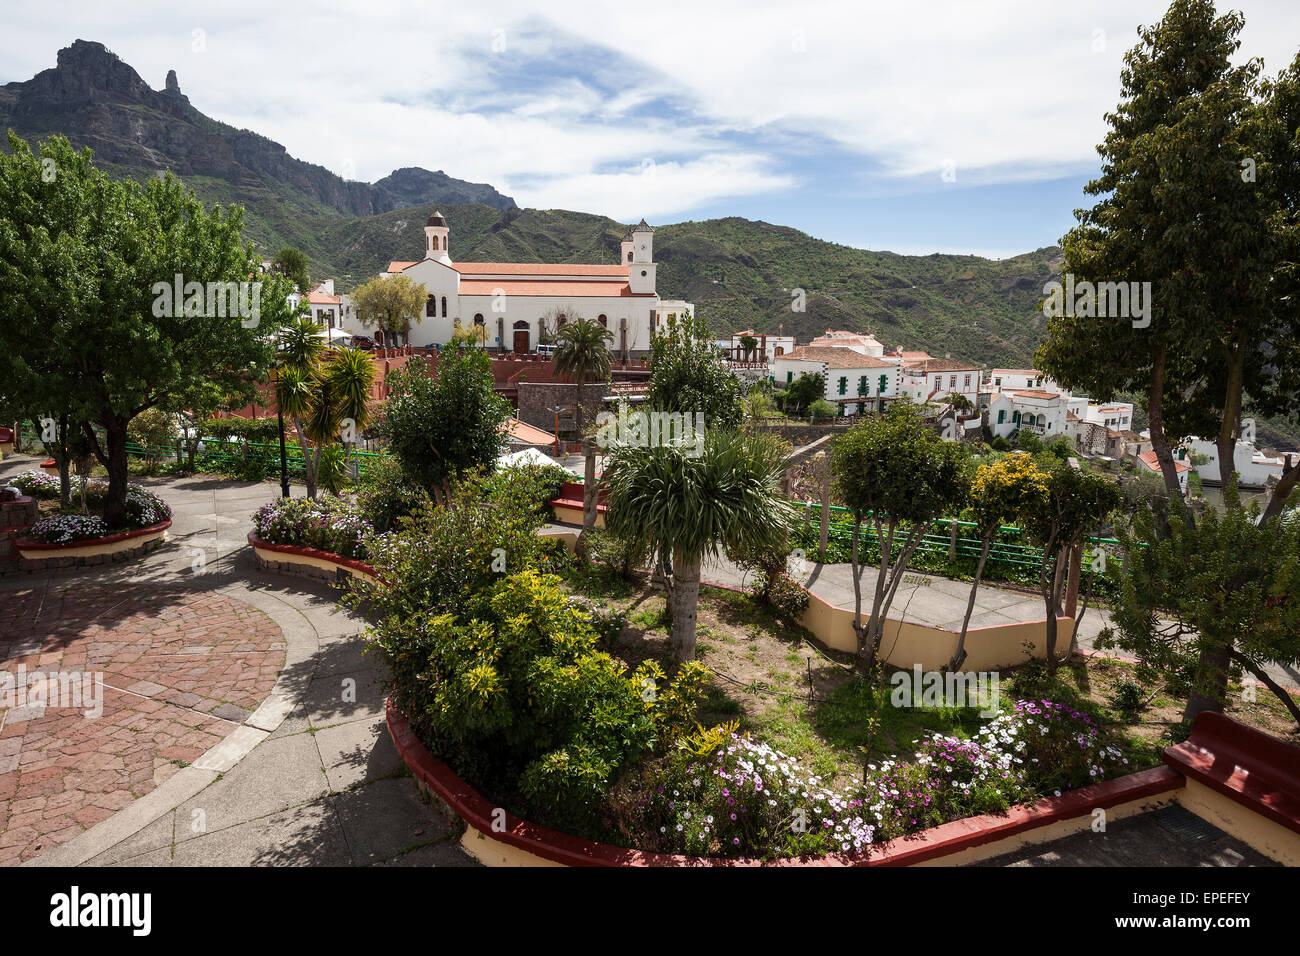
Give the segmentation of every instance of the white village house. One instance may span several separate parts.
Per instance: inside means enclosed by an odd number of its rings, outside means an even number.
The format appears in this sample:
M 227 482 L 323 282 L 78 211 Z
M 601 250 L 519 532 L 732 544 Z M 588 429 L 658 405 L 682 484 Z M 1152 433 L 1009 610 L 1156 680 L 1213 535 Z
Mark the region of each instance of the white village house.
M 1279 479 L 1284 471 L 1284 459 L 1265 454 L 1252 443 L 1245 440 L 1238 440 L 1235 446 L 1233 465 L 1238 474 L 1238 484 L 1240 488 L 1259 489 L 1267 487 L 1270 478 Z M 1179 462 L 1184 462 L 1195 470 L 1208 485 L 1220 485 L 1221 477 L 1217 444 L 1213 441 L 1193 437 L 1185 442 L 1178 449 L 1176 454 Z M 1192 464 L 1192 453 L 1207 456 L 1209 460 L 1201 464 Z
M 930 402 L 943 403 L 953 394 L 959 394 L 969 401 L 972 409 L 978 408 L 982 369 L 977 365 L 952 358 L 935 358 L 924 353 L 904 353 L 901 358 L 901 392 L 919 404 Z
M 772 361 L 772 379 L 777 388 L 784 388 L 806 374 L 823 376 L 823 398 L 837 407 L 837 415 L 842 417 L 884 410 L 890 401 L 900 396 L 900 366 L 896 363 L 841 347 L 799 346 Z
M 649 353 L 651 337 L 661 321 L 692 311 L 692 304 L 677 300 L 661 300 L 657 291 L 652 228 L 643 220 L 622 239 L 619 264 L 558 264 L 459 262 L 450 257 L 449 226 L 439 211 L 427 220 L 425 257 L 418 261 L 393 261 L 383 275 L 404 274 L 427 291 L 423 319 L 410 327 L 410 345 L 447 344 L 459 322 L 463 327 L 484 326 L 486 348 L 523 353 L 533 351 L 543 337 L 552 335 L 569 319 L 579 317 L 599 322 L 613 333 L 609 346 L 616 354 L 638 357 Z

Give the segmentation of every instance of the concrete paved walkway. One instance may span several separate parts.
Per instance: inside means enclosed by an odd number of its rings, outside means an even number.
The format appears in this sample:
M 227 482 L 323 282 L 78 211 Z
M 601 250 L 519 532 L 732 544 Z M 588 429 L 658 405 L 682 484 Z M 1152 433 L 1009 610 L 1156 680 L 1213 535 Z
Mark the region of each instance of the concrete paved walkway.
M 174 509 L 171 544 L 137 562 L 96 569 L 0 578 L 0 600 L 14 601 L 34 593 L 83 589 L 87 594 L 138 591 L 229 603 L 266 617 L 282 634 L 284 662 L 271 689 L 262 701 L 228 713 L 223 738 L 117 812 L 29 860 L 25 865 L 469 865 L 473 862 L 458 848 L 452 822 L 423 800 L 399 761 L 382 720 L 387 668 L 383 659 L 362 653 L 360 618 L 336 605 L 336 593 L 323 584 L 256 572 L 246 538 L 252 511 L 279 492 L 275 484 L 227 482 L 202 478 L 139 481 L 156 489 Z M 15 456 L 0 463 L 0 479 L 35 466 L 39 459 Z M 0 804 L 7 778 L 22 786 L 23 769 L 0 772 Z M 103 618 L 114 620 L 110 601 Z

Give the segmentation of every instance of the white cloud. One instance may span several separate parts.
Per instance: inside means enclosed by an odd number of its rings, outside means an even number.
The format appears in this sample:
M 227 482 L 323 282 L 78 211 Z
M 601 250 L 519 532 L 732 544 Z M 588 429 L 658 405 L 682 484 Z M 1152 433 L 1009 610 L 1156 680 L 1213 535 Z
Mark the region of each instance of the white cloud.
M 627 4 L 580 0 L 542 7 L 514 0 L 486 0 L 472 5 L 331 0 L 303 13 L 293 6 L 235 0 L 222 5 L 20 2 L 10 13 L 0 52 L 6 79 L 24 79 L 54 63 L 54 52 L 77 36 L 103 41 L 158 88 L 171 67 L 199 110 L 237 126 L 249 127 L 284 144 L 295 156 L 372 181 L 401 166 L 419 165 L 494 185 L 526 205 L 576 208 L 626 218 L 669 213 L 731 196 L 791 188 L 799 156 L 757 155 L 760 141 L 801 134 L 862 157 L 862 164 L 907 189 L 932 180 L 950 159 L 962 184 L 1045 178 L 1090 170 L 1104 129 L 1102 114 L 1117 102 L 1122 53 L 1135 42 L 1137 22 L 1153 23 L 1164 13 L 1165 0 L 1102 0 L 1083 8 L 1025 0 L 972 4 L 959 0 L 918 0 L 902 4 L 865 4 L 857 0 L 822 0 L 796 6 L 775 0 Z M 1294 55 L 1300 12 L 1292 0 L 1242 0 L 1247 22 L 1242 53 L 1265 56 L 1273 73 Z M 643 158 L 654 158 L 658 175 L 652 183 L 638 172 Z

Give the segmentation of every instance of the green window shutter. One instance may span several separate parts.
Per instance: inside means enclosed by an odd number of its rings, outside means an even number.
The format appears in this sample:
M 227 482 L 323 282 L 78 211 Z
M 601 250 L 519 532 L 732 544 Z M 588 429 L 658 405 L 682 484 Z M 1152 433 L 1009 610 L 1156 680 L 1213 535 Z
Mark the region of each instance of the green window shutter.
M 838 394 L 842 396 L 846 394 L 847 386 L 847 377 L 840 377 L 838 385 Z
M 793 379 L 793 371 L 787 371 L 787 384 L 792 383 Z
M 880 375 L 880 384 L 879 393 L 883 395 L 887 388 L 887 375 Z
M 1005 422 L 1006 414 L 1006 409 L 1001 409 L 1003 410 L 999 410 L 998 417 L 998 424 L 1002 424 Z

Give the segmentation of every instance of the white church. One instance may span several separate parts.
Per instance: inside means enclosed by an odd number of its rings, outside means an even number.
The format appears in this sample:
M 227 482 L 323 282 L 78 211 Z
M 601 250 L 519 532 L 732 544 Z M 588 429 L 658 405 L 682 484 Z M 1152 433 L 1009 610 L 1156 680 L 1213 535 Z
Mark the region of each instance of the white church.
M 623 238 L 619 265 L 455 262 L 449 254 L 449 226 L 439 211 L 427 220 L 425 257 L 418 261 L 392 261 L 383 276 L 402 274 L 425 288 L 427 296 L 423 319 L 410 327 L 410 344 L 419 347 L 450 342 L 455 327 L 483 326 L 482 344 L 490 350 L 529 353 L 572 318 L 595 320 L 612 332 L 608 348 L 617 355 L 636 357 L 649 353 L 651 337 L 659 323 L 693 309 L 689 302 L 660 299 L 656 290 L 656 266 L 653 253 L 653 229 L 643 220 Z

